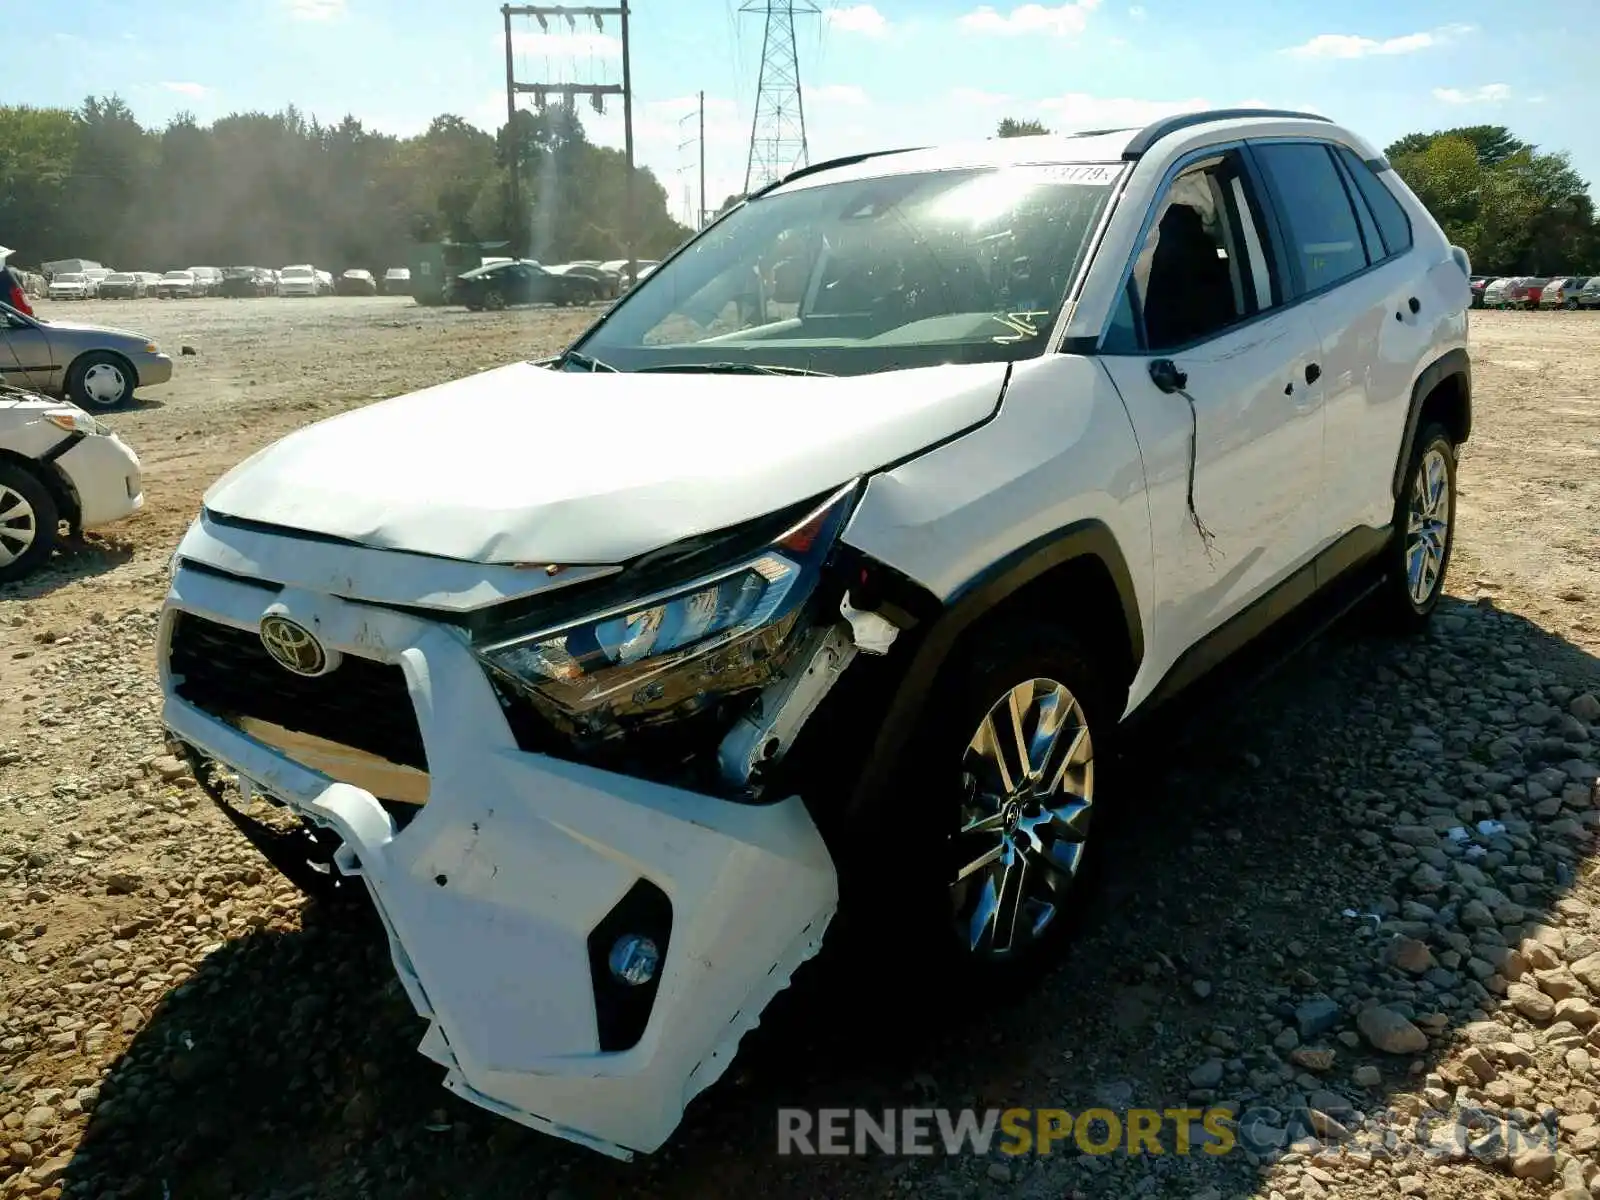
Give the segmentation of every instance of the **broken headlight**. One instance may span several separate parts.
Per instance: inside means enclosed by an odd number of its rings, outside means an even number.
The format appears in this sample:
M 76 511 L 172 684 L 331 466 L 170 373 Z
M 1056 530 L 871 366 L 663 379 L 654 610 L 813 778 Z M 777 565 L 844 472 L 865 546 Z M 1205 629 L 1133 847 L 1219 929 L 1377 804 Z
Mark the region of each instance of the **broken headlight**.
M 851 509 L 856 492 L 853 485 L 834 494 L 770 545 L 689 583 L 579 620 L 476 647 L 492 671 L 525 695 L 561 729 L 604 739 L 626 732 L 631 726 L 693 716 L 738 695 L 756 692 L 781 667 L 828 554 Z

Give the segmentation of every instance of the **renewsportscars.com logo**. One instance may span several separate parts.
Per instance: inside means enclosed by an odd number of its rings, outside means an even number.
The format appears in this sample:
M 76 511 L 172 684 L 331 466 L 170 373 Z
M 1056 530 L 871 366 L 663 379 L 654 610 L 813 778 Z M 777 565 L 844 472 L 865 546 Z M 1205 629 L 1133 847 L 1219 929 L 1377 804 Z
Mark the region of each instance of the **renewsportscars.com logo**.
M 1337 1118 L 1309 1109 L 1220 1105 L 1208 1108 L 1129 1109 L 1121 1112 L 1098 1106 L 1075 1114 L 1060 1108 L 952 1109 L 777 1109 L 777 1148 L 779 1155 L 988 1155 L 1047 1155 L 1071 1148 L 1088 1155 L 1225 1155 L 1238 1149 L 1269 1157 L 1302 1146 L 1314 1146 L 1318 1156 L 1352 1154 L 1367 1162 L 1374 1158 L 1494 1162 L 1537 1147 L 1557 1152 L 1558 1114 L 1552 1110 L 1518 1117 L 1463 1105 L 1446 1112 L 1429 1109 L 1419 1113 L 1339 1111 Z
M 802 1110 L 778 1109 L 778 1153 L 782 1155 L 861 1155 L 873 1152 L 904 1155 L 964 1154 L 985 1155 L 994 1150 L 1007 1155 L 1051 1154 L 1070 1145 L 1081 1153 L 1097 1155 L 1123 1151 L 1132 1154 L 1227 1154 L 1237 1144 L 1233 1113 L 1225 1108 L 1131 1109 L 1120 1115 L 1102 1107 L 1075 1114 L 1059 1108 L 1019 1108 L 978 1110 L 918 1109 L 883 1110 L 843 1109 Z

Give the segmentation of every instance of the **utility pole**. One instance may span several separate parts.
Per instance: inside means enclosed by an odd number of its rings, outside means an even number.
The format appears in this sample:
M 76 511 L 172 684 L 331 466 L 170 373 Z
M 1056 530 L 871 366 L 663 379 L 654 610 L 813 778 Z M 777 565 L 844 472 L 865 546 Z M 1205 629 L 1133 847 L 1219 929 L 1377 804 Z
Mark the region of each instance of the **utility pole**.
M 515 103 L 516 87 L 512 32 L 512 14 L 509 6 L 503 6 L 505 47 L 507 103 L 507 147 L 510 175 L 510 205 L 512 218 L 511 237 L 512 257 L 517 258 L 526 257 L 523 245 L 523 231 L 526 225 L 522 217 L 520 152 L 515 121 L 516 107 Z
M 527 222 L 521 210 L 520 156 L 514 131 L 517 94 L 531 94 L 538 108 L 543 111 L 551 97 L 559 97 L 570 112 L 578 96 L 587 96 L 596 112 L 604 112 L 604 98 L 620 94 L 623 103 L 626 171 L 624 209 L 624 240 L 628 250 L 628 272 L 631 279 L 636 265 L 633 254 L 636 226 L 631 73 L 628 0 L 620 0 L 613 6 L 572 5 L 503 5 L 506 46 L 508 122 L 513 128 L 511 155 L 512 180 L 511 191 L 516 217 L 512 235 L 513 257 L 526 257 Z M 596 32 L 604 32 L 604 19 L 609 16 L 619 17 L 622 65 L 622 84 L 580 84 L 516 79 L 513 49 L 512 17 L 533 17 L 542 30 L 548 31 L 551 18 L 564 20 L 569 30 L 576 31 L 579 17 L 592 20 Z
M 625 227 L 624 236 L 628 261 L 626 271 L 630 286 L 637 283 L 637 265 L 635 251 L 637 232 L 637 219 L 635 201 L 634 138 L 633 140 L 631 69 L 629 27 L 629 9 L 627 0 L 618 0 L 620 17 L 623 84 L 622 89 L 624 109 L 626 178 L 625 183 Z
M 685 122 L 698 115 L 698 137 L 681 138 L 677 146 L 680 154 L 679 167 L 680 176 L 683 171 L 681 154 L 689 145 L 696 145 L 699 183 L 698 208 L 695 208 L 692 199 L 685 204 L 691 215 L 691 224 L 696 230 L 703 229 L 706 222 L 705 191 L 705 131 L 704 90 L 698 92 L 698 109 L 681 117 L 679 123 L 681 132 Z M 688 193 L 688 186 L 686 181 L 684 190 Z
M 821 9 L 811 0 L 745 0 L 739 12 L 764 14 L 763 50 L 753 117 L 745 183 L 746 194 L 809 162 L 794 21 L 796 15 L 818 15 Z

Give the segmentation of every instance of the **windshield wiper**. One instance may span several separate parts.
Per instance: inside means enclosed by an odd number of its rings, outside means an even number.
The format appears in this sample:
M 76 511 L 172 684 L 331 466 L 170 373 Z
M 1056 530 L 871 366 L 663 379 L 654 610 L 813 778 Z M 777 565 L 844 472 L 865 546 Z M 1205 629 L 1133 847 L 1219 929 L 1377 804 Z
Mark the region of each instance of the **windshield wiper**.
M 670 363 L 642 367 L 637 369 L 637 373 L 655 372 L 702 373 L 724 373 L 805 376 L 829 376 L 831 373 L 797 367 L 742 362 L 727 361 L 702 363 L 694 362 Z
M 616 372 L 617 368 L 577 351 L 568 349 L 556 357 L 552 363 L 553 369 L 563 369 L 569 364 L 590 372 Z

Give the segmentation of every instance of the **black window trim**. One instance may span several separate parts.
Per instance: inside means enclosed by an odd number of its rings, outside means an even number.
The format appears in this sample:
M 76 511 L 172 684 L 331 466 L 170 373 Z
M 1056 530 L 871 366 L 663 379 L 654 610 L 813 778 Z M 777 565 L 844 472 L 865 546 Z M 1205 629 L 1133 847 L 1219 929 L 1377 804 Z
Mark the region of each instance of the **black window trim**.
M 1369 264 L 1359 270 L 1343 276 L 1314 290 L 1307 290 L 1297 255 L 1288 255 L 1288 263 L 1295 285 L 1295 296 L 1285 306 L 1318 298 L 1341 286 L 1382 268 L 1409 252 L 1409 249 Z M 1306 136 L 1250 138 L 1245 149 L 1253 154 L 1254 148 L 1271 145 L 1298 144 L 1320 145 L 1326 149 L 1344 144 L 1338 142 Z M 1259 172 L 1274 210 L 1280 210 L 1286 206 L 1264 172 Z M 1334 162 L 1336 176 L 1341 177 L 1337 163 L 1337 155 L 1330 155 Z M 1353 207 L 1350 215 L 1360 229 L 1360 221 Z
M 1229 140 L 1190 151 L 1178 158 L 1165 174 L 1142 221 L 1105 318 L 1092 346 L 1078 350 L 1114 357 L 1141 357 L 1177 355 L 1276 315 L 1295 302 L 1290 289 L 1290 280 L 1285 275 L 1285 246 L 1272 205 L 1260 190 L 1262 182 L 1245 140 Z M 1147 346 L 1142 307 L 1131 292 L 1135 264 L 1175 180 L 1198 165 L 1211 160 L 1232 158 L 1262 238 L 1269 279 L 1269 292 L 1276 300 L 1270 307 L 1252 313 L 1212 333 L 1182 345 L 1154 351 Z M 1116 311 L 1126 298 L 1131 307 L 1137 346 L 1127 349 L 1107 347 Z
M 1368 266 L 1375 265 L 1394 256 L 1389 253 L 1375 214 L 1356 180 L 1352 177 L 1350 168 L 1334 146 L 1327 146 L 1326 150 L 1333 163 L 1357 222 Z
M 1087 340 L 1068 338 L 1065 334 L 1103 243 L 1111 222 L 1121 203 L 1133 171 L 1132 166 L 1118 163 L 1120 169 L 1109 190 L 1094 230 L 1080 249 L 1076 272 L 1069 283 L 1049 332 L 1041 358 L 1058 353 L 1079 353 L 1092 352 L 1092 347 L 1073 345 Z
M 1410 213 L 1406 206 L 1381 177 L 1393 168 L 1384 160 L 1362 160 L 1360 154 L 1341 143 L 1332 143 L 1335 158 L 1350 175 L 1355 188 L 1371 213 L 1386 253 L 1385 258 L 1397 257 L 1410 251 L 1416 245 L 1416 230 Z M 1345 160 L 1347 156 L 1361 164 L 1369 170 L 1375 185 L 1383 189 L 1394 202 L 1400 213 L 1406 229 L 1406 244 L 1399 249 L 1391 249 L 1376 210 L 1371 203 L 1354 170 Z

